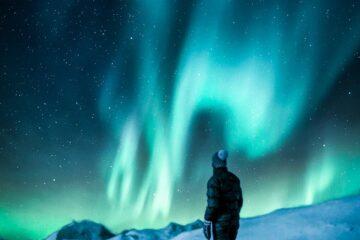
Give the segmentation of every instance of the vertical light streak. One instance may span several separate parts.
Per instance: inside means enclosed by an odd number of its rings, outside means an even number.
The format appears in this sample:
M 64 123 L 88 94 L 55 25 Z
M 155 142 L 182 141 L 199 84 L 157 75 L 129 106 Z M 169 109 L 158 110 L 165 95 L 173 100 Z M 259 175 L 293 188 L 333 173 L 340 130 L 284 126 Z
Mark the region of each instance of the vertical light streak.
M 284 9 L 275 6 L 268 11 L 255 11 L 252 17 L 257 20 L 255 24 L 249 21 L 237 26 L 249 30 L 239 31 L 231 26 L 234 22 L 229 19 L 228 13 L 232 13 L 234 3 L 222 1 L 204 1 L 195 5 L 184 43 L 174 75 L 172 89 L 164 89 L 164 81 L 170 76 L 163 76 L 162 58 L 167 54 L 172 5 L 167 1 L 144 3 L 138 2 L 139 18 L 145 18 L 146 24 L 138 25 L 142 38 L 135 39 L 139 52 L 136 79 L 119 79 L 119 81 L 135 81 L 138 94 L 134 101 L 128 103 L 125 109 L 116 113 L 118 117 L 110 120 L 115 128 L 122 131 L 118 150 L 108 185 L 108 197 L 122 212 L 131 213 L 134 219 L 142 218 L 142 222 L 166 219 L 170 212 L 175 186 L 182 185 L 186 159 L 187 143 L 192 136 L 191 127 L 199 113 L 210 109 L 224 118 L 224 146 L 231 150 L 243 151 L 249 161 L 254 161 L 271 153 L 282 145 L 305 114 L 319 102 L 359 43 L 358 39 L 342 37 L 339 44 L 322 42 L 330 38 L 325 31 L 329 27 L 325 21 L 309 21 L 305 19 L 316 19 L 322 14 L 311 3 L 305 3 L 294 12 L 292 22 L 288 19 Z M 327 190 L 336 173 L 332 159 L 322 162 L 315 162 L 309 168 L 307 179 L 312 182 L 319 170 L 321 175 L 317 185 L 306 183 L 304 204 L 316 201 L 316 193 Z M 142 147 L 138 145 L 143 134 L 149 147 L 148 165 L 144 172 L 134 172 L 139 163 L 138 157 Z M 116 103 L 117 99 L 106 93 L 100 110 L 103 115 L 107 115 L 106 106 Z M 268 210 L 279 206 L 286 190 L 276 193 L 273 205 Z M 350 29 L 343 30 L 350 35 L 352 31 L 360 32 L 359 25 L 354 19 Z M 116 84 L 116 76 L 111 75 L 107 89 Z M 169 102 L 163 103 L 162 98 L 170 93 Z M 141 182 L 137 187 L 132 186 L 135 179 Z M 245 14 L 246 9 L 239 9 L 239 14 Z M 126 64 L 120 64 L 119 69 L 126 69 Z M 320 71 L 329 72 L 318 76 Z M 317 4 L 327 6 L 324 1 Z M 154 13 L 152 6 L 159 10 Z M 337 32 L 330 32 L 334 37 Z

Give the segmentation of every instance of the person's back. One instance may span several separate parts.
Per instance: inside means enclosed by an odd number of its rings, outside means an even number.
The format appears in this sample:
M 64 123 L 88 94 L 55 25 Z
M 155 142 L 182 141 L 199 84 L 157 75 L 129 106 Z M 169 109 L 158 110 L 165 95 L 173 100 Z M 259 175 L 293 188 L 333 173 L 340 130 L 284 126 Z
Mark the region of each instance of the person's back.
M 212 164 L 214 168 L 213 176 L 209 180 L 207 186 L 207 191 L 208 203 L 205 214 L 205 218 L 204 233 L 207 238 L 210 239 L 210 225 L 213 224 L 213 234 L 215 240 L 220 239 L 232 240 L 236 238 L 237 233 L 239 226 L 239 214 L 243 203 L 242 192 L 240 185 L 240 181 L 237 176 L 227 170 L 226 164 L 227 152 L 222 150 L 214 154 Z

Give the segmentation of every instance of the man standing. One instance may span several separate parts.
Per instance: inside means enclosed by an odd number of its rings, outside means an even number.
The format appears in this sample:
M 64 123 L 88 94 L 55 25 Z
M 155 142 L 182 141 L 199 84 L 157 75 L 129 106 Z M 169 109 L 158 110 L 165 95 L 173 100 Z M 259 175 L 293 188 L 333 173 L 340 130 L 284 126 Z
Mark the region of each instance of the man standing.
M 243 203 L 242 191 L 240 185 L 240 179 L 227 169 L 227 160 L 228 152 L 225 150 L 220 150 L 214 154 L 212 159 L 213 175 L 209 180 L 207 184 L 207 206 L 205 214 L 204 229 L 203 227 L 204 234 L 207 239 L 211 239 L 211 224 L 212 226 L 212 233 L 215 240 L 235 240 L 236 238 L 239 226 L 239 216 Z

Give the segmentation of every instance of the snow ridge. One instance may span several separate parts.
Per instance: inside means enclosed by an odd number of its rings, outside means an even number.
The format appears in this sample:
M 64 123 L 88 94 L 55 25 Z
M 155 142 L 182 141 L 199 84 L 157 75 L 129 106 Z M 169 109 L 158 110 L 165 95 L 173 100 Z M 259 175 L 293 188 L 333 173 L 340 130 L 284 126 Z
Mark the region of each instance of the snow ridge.
M 360 240 L 360 195 L 336 200 L 330 201 L 320 204 L 309 206 L 276 210 L 266 215 L 250 218 L 245 218 L 240 220 L 240 228 L 237 240 L 306 240 Z M 171 223 L 164 228 L 156 230 L 152 229 L 138 230 L 127 230 L 111 238 L 107 238 L 101 237 L 108 230 L 100 224 L 92 224 L 87 221 L 77 222 L 67 225 L 61 229 L 69 230 L 69 227 L 79 224 L 74 233 L 85 237 L 75 239 L 82 240 L 166 240 L 205 240 L 201 229 L 203 224 L 199 219 L 193 223 L 183 225 Z M 50 236 L 45 240 L 62 240 L 56 232 Z M 91 228 L 83 228 L 85 224 L 93 226 Z M 103 234 L 94 234 L 95 230 Z
M 240 224 L 240 229 L 237 240 L 261 240 L 259 239 L 279 240 L 360 240 L 360 196 L 356 196 L 338 200 L 334 200 L 317 205 L 296 208 L 282 209 L 263 216 L 245 219 L 241 219 Z M 183 233 L 172 239 L 175 240 L 183 240 L 187 239 L 196 240 L 204 239 L 201 228 L 194 231 Z

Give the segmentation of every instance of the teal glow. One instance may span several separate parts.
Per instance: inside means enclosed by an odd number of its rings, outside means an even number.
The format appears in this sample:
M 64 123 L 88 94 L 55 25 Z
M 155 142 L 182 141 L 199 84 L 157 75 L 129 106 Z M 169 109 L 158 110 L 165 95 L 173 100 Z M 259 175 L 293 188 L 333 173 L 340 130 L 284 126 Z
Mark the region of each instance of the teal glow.
M 132 215 L 134 223 L 141 225 L 160 225 L 174 218 L 187 222 L 193 216 L 201 216 L 201 207 L 188 215 L 171 212 L 172 206 L 176 207 L 178 202 L 172 199 L 176 189 L 184 187 L 183 182 L 190 177 L 183 174 L 186 163 L 187 144 L 193 137 L 192 127 L 200 112 L 207 111 L 222 116 L 223 135 L 224 141 L 220 144 L 232 152 L 243 152 L 247 158 L 240 161 L 256 161 L 267 156 L 282 147 L 297 125 L 310 110 L 318 104 L 350 57 L 359 42 L 357 38 L 343 37 L 334 43 L 322 42 L 337 33 L 333 30 L 329 30 L 329 23 L 325 21 L 311 21 L 318 18 L 320 9 L 326 9 L 327 2 L 323 1 L 317 4 L 305 3 L 290 16 L 276 4 L 266 12 L 258 11 L 253 13 L 252 18 L 257 19 L 256 24 L 245 25 L 240 22 L 247 9 L 237 9 L 237 13 L 232 12 L 233 3 L 224 1 L 205 1 L 195 7 L 175 71 L 173 88 L 169 90 L 164 87 L 165 81 L 162 72 L 162 56 L 166 50 L 169 31 L 167 23 L 171 22 L 171 5 L 160 4 L 162 11 L 152 15 L 153 7 L 139 5 L 139 18 L 146 18 L 149 24 L 142 33 L 143 37 L 134 40 L 140 51 L 136 88 L 138 92 L 137 97 L 131 104 L 128 111 L 119 110 L 117 115 L 108 120 L 116 133 L 120 132 L 118 153 L 115 158 L 108 185 L 108 199 L 121 214 Z M 339 159 L 324 155 L 321 161 L 311 161 L 305 174 L 305 187 L 301 195 L 294 198 L 287 196 L 291 184 L 285 178 L 292 179 L 291 175 L 283 174 L 281 178 L 265 184 L 270 190 L 249 190 L 248 200 L 257 206 L 245 205 L 243 216 L 251 216 L 264 213 L 280 207 L 308 204 L 331 198 L 335 192 L 319 199 L 318 195 L 326 191 L 338 176 L 336 170 Z M 109 115 L 107 108 L 118 103 L 120 99 L 109 97 L 109 89 L 104 87 L 100 109 L 106 119 Z M 137 170 L 141 164 L 139 159 L 144 147 L 140 140 L 141 135 L 145 138 L 150 152 L 147 157 L 148 167 L 141 172 Z M 358 21 L 355 19 L 350 22 L 351 27 L 344 29 L 344 35 L 360 31 Z M 119 84 L 129 81 L 110 71 L 108 80 L 112 86 L 115 80 Z M 271 189 L 273 197 L 263 204 L 259 199 L 262 195 L 267 196 Z M 231 21 L 231 14 L 238 15 Z M 201 199 L 201 193 L 193 193 Z M 120 65 L 119 70 L 127 68 Z M 140 180 L 140 184 L 134 183 Z
M 221 147 L 229 150 L 229 168 L 241 178 L 245 199 L 241 217 L 257 216 L 280 208 L 311 204 L 360 193 L 360 117 L 358 107 L 360 103 L 359 79 L 360 7 L 358 1 L 252 1 L 209 0 L 189 1 L 176 0 L 96 1 L 49 1 L 4 1 L 0 32 L 4 36 L 1 62 L 0 133 L 0 236 L 6 239 L 41 239 L 73 220 L 89 219 L 104 224 L 114 232 L 135 228 L 156 228 L 165 226 L 170 222 L 187 223 L 203 217 L 206 201 L 206 183 L 211 174 L 211 155 Z
M 339 198 L 345 196 L 359 193 L 359 189 L 358 185 L 359 181 L 358 175 L 360 167 L 360 156 L 358 152 L 355 153 L 346 149 L 336 149 L 333 148 L 329 149 L 325 149 L 321 156 L 319 156 L 311 161 L 306 172 L 305 183 L 305 189 L 306 193 L 305 204 L 311 204 L 327 200 L 333 198 Z M 338 143 L 339 146 L 342 143 Z

